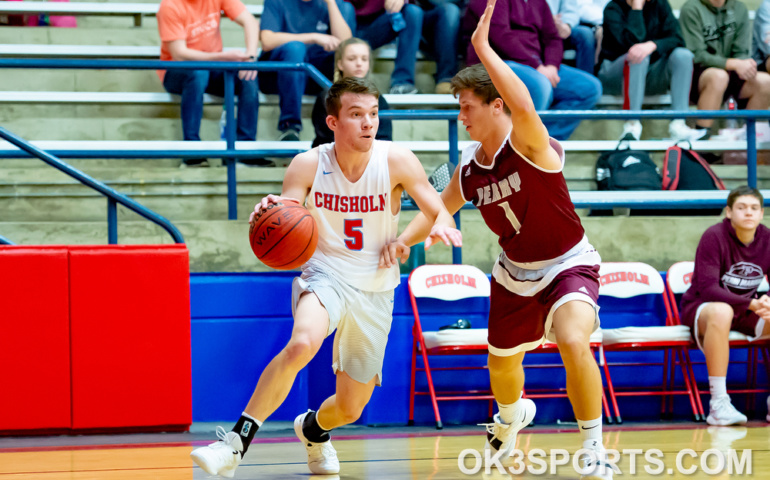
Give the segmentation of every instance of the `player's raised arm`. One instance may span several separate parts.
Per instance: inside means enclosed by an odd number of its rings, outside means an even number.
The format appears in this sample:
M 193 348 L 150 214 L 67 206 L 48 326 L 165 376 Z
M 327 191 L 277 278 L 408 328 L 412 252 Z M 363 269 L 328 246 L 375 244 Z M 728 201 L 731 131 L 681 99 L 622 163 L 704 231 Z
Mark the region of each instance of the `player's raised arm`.
M 556 170 L 561 168 L 561 161 L 557 153 L 550 146 L 548 132 L 537 113 L 528 90 L 525 85 L 505 62 L 500 57 L 489 44 L 489 31 L 496 0 L 488 0 L 484 14 L 480 17 L 478 25 L 472 36 L 471 41 L 478 57 L 487 70 L 492 81 L 505 103 L 511 111 L 511 118 L 514 126 L 511 136 L 511 141 L 516 149 L 539 166 L 549 170 Z
M 298 154 L 289 165 L 285 174 L 282 187 L 282 191 L 280 196 L 270 194 L 263 198 L 260 202 L 256 204 L 254 210 L 250 215 L 249 222 L 253 224 L 256 216 L 260 211 L 266 209 L 269 204 L 273 203 L 277 203 L 283 200 L 293 200 L 303 204 L 312 186 L 317 168 L 318 164 L 318 149 L 316 148 L 309 151 Z

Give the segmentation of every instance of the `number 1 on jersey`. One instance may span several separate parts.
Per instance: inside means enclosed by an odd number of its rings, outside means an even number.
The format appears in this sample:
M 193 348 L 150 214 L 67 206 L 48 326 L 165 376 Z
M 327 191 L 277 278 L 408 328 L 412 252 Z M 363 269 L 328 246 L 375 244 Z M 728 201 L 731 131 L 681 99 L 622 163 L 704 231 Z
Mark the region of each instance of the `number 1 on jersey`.
M 363 249 L 363 234 L 361 230 L 363 223 L 363 219 L 346 219 L 344 222 L 344 233 L 348 238 L 345 240 L 345 244 L 348 249 L 359 251 Z
M 509 202 L 503 202 L 498 205 L 506 212 L 504 213 L 511 224 L 517 235 L 520 231 L 521 225 L 517 218 L 515 214 L 510 207 Z

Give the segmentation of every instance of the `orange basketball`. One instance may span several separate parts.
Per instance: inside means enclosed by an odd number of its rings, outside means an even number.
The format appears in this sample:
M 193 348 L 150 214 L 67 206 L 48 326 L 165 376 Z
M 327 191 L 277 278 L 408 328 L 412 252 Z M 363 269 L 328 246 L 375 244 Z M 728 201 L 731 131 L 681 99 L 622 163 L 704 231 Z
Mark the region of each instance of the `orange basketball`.
M 308 260 L 314 252 L 318 241 L 318 231 L 315 221 L 306 208 L 294 201 L 283 201 L 278 203 L 271 204 L 257 217 L 256 222 L 250 230 L 250 245 L 256 256 L 266 265 L 272 268 L 282 270 L 290 270 L 298 268 Z

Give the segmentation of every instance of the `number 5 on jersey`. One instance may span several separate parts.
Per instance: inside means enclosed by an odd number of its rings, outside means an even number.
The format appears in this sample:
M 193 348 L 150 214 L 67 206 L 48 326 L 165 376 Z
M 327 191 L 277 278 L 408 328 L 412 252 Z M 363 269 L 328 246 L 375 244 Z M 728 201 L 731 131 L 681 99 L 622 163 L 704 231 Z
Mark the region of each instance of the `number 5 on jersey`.
M 347 238 L 345 240 L 345 244 L 348 249 L 359 251 L 363 249 L 363 234 L 361 230 L 363 223 L 363 219 L 360 218 L 356 219 L 346 219 L 344 222 L 344 232 Z

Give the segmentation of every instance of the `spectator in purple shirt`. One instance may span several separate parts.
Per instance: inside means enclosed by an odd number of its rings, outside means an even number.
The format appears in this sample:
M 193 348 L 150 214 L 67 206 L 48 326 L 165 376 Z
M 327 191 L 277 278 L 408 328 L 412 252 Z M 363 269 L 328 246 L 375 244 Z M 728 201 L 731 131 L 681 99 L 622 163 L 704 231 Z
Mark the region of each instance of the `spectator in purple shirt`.
M 418 93 L 415 83 L 415 72 L 416 60 L 422 32 L 423 18 L 423 11 L 419 6 L 412 4 L 407 0 L 350 0 L 355 9 L 357 27 L 356 36 L 368 42 L 373 50 L 392 42 L 397 39 L 397 50 L 394 69 L 391 75 L 391 85 L 389 94 L 413 94 Z
M 707 229 L 701 239 L 696 251 L 692 285 L 683 296 L 681 303 L 681 318 L 683 323 L 691 327 L 693 336 L 706 357 L 711 397 L 707 423 L 714 425 L 746 424 L 748 418 L 734 408 L 726 391 L 726 377 L 729 360 L 729 334 L 732 329 L 751 337 L 770 336 L 770 296 L 757 294 L 757 290 L 770 268 L 770 229 L 760 224 L 764 214 L 763 197 L 757 189 L 741 186 L 731 191 L 727 200 L 726 217 L 722 222 Z
M 590 110 L 597 104 L 602 92 L 601 84 L 597 78 L 576 68 L 561 64 L 563 52 L 563 42 L 558 32 L 547 0 L 499 0 L 495 8 L 495 14 L 492 18 L 489 39 L 490 44 L 496 52 L 511 68 L 527 87 L 537 110 Z M 486 0 L 471 0 L 462 22 L 463 36 L 469 39 L 486 7 Z M 566 141 L 579 124 L 580 120 L 557 120 L 543 121 L 553 138 Z M 477 64 L 479 60 L 471 43 L 467 41 L 467 65 Z

